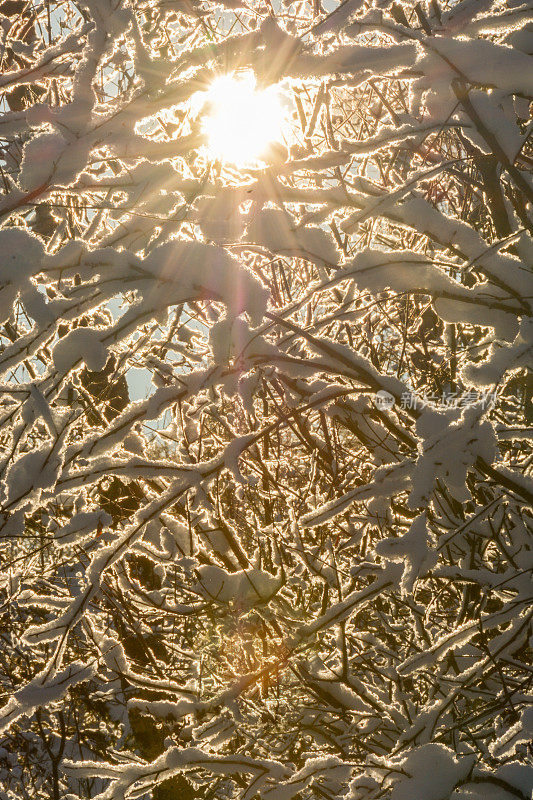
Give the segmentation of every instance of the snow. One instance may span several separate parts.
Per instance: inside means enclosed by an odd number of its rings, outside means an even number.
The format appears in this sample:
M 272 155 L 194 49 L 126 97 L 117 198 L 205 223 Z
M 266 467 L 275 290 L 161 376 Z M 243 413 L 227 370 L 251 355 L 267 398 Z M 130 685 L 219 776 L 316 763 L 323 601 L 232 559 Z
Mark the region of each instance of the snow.
M 517 155 L 524 143 L 524 139 L 517 124 L 514 113 L 510 115 L 506 106 L 513 101 L 510 96 L 501 92 L 492 92 L 490 96 L 484 92 L 474 90 L 469 93 L 469 100 L 486 129 L 492 134 L 511 163 L 515 161 Z M 464 126 L 464 135 L 481 151 L 488 154 L 492 152 L 486 141 L 473 126 Z
M 103 660 L 107 668 L 118 674 L 127 674 L 130 670 L 123 646 L 117 639 L 109 637 L 104 637 L 99 644 Z
M 492 4 L 492 0 L 462 0 L 442 15 L 442 28 L 447 34 L 460 33 L 463 28 L 480 14 L 487 11 Z
M 44 255 L 44 250 L 41 240 L 35 235 L 23 228 L 12 227 L 0 230 L 0 247 L 1 269 L 0 277 L 2 281 L 13 282 L 20 281 L 38 272 Z
M 342 0 L 338 7 L 333 10 L 326 18 L 313 27 L 313 34 L 320 36 L 330 33 L 337 33 L 345 27 L 353 16 L 362 8 L 363 4 L 362 0 Z
M 50 434 L 57 435 L 60 424 L 60 419 L 58 414 L 51 409 L 39 388 L 35 383 L 29 384 L 29 397 L 23 405 L 21 411 L 21 416 L 25 423 L 31 426 L 37 419 L 41 418 L 44 422 Z
M 192 556 L 191 547 L 191 533 L 188 528 L 171 517 L 167 515 L 161 515 L 161 520 L 166 525 L 160 530 L 161 543 L 168 554 L 170 558 L 182 556 Z
M 359 501 L 376 496 L 385 496 L 389 497 L 402 491 L 410 484 L 411 479 L 412 467 L 410 463 L 397 465 L 385 465 L 375 471 L 372 483 L 362 485 L 327 503 L 313 511 L 302 516 L 301 523 L 306 527 L 313 527 L 322 524 L 340 514 L 353 503 Z
M 244 311 L 248 313 L 253 324 L 259 324 L 265 312 L 268 298 L 268 293 L 258 280 L 245 268 L 241 266 L 222 248 L 198 242 L 175 239 L 153 250 L 143 262 L 143 267 L 152 275 L 160 279 L 168 299 L 168 303 L 188 300 L 193 291 L 195 295 L 203 289 L 206 293 L 224 301 L 230 313 L 236 315 Z
M 65 139 L 59 133 L 42 133 L 35 136 L 26 143 L 23 150 L 23 154 L 19 176 L 19 186 L 26 191 L 30 191 L 50 182 L 59 161 L 67 145 Z
M 489 747 L 490 752 L 493 757 L 500 758 L 506 755 L 515 753 L 518 746 L 522 743 L 529 743 L 533 737 L 533 706 L 523 709 L 517 722 L 511 726 L 493 742 Z
M 279 783 L 276 787 L 263 792 L 264 800 L 290 800 L 302 791 L 311 789 L 316 784 L 320 791 L 326 793 L 330 796 L 341 794 L 343 785 L 347 783 L 351 770 L 350 764 L 335 756 L 319 758 L 308 758 L 302 768 L 290 776 L 289 780 Z
M 53 359 L 55 368 L 62 376 L 83 360 L 88 368 L 93 371 L 101 371 L 105 366 L 107 359 L 107 351 L 101 340 L 102 332 L 94 329 L 78 327 L 72 330 L 59 340 L 53 351 Z
M 478 633 L 480 622 L 485 630 L 516 620 L 519 607 L 523 604 L 518 602 L 506 607 L 502 611 L 489 614 L 483 614 L 475 623 L 469 622 L 459 625 L 451 632 L 440 637 L 430 646 L 426 646 L 424 650 L 410 657 L 397 667 L 399 675 L 407 675 L 420 670 L 434 668 L 437 661 L 444 658 L 451 650 L 458 652 Z M 526 600 L 523 605 L 530 601 Z
M 461 376 L 464 381 L 477 387 L 491 386 L 500 382 L 505 374 L 524 367 L 529 368 L 533 362 L 532 354 L 533 344 L 533 322 L 529 319 L 523 319 L 515 339 L 511 344 L 495 342 L 491 345 L 486 359 L 480 363 L 468 363 L 461 369 Z
M 526 418 L 532 339 L 530 147 L 533 46 L 531 9 L 517 0 L 501 5 L 474 0 L 403 7 L 385 0 L 260 5 L 235 2 L 168 2 L 140 11 L 125 0 L 83 0 L 76 13 L 53 6 L 49 42 L 45 6 L 37 4 L 26 38 L 8 15 L 0 18 L 6 102 L 1 115 L 3 197 L 0 201 L 0 462 L 0 606 L 9 619 L 3 635 L 0 777 L 7 800 L 32 792 L 40 800 L 53 793 L 74 800 L 88 787 L 101 800 L 157 795 L 156 784 L 174 776 L 191 794 L 275 800 L 317 797 L 352 800 L 500 800 L 529 796 L 533 785 L 525 757 L 533 727 L 527 654 L 531 641 L 531 423 Z M 206 154 L 189 101 L 221 72 L 254 70 L 258 84 L 282 92 L 288 116 L 285 143 L 273 143 L 269 164 L 242 169 Z M 109 366 L 123 382 L 138 368 L 153 372 L 152 394 L 116 412 L 85 380 Z M 118 509 L 106 492 L 119 484 L 132 501 Z M 145 746 L 134 726 L 137 715 L 154 731 Z M 404 394 L 433 398 L 427 406 L 404 405 Z M 468 387 L 487 387 L 485 406 Z
M 410 251 L 398 251 L 391 253 L 374 250 L 364 250 L 343 267 L 343 276 L 351 277 L 360 288 L 366 288 L 372 291 L 379 291 L 386 288 L 401 292 L 417 290 L 432 293 L 449 292 L 458 293 L 462 292 L 462 287 L 444 272 L 429 261 L 426 256 Z
M 391 217 L 412 227 L 421 233 L 426 234 L 433 240 L 442 244 L 447 248 L 453 248 L 464 254 L 464 258 L 479 267 L 490 281 L 493 275 L 497 286 L 503 285 L 518 296 L 527 297 L 531 292 L 531 277 L 528 269 L 516 257 L 501 254 L 489 246 L 475 229 L 461 220 L 452 218 L 435 207 L 416 192 L 413 192 L 392 210 Z M 499 296 L 497 289 L 490 286 L 494 298 Z
M 154 772 L 162 781 L 182 771 L 206 769 L 213 775 L 232 775 L 240 773 L 255 775 L 254 788 L 259 791 L 267 779 L 273 783 L 279 782 L 288 776 L 288 771 L 281 762 L 274 759 L 256 759 L 243 754 L 231 755 L 212 753 L 196 747 L 180 747 L 175 745 L 170 747 L 153 761 L 148 763 L 130 759 L 125 763 L 114 764 L 105 762 L 95 762 L 87 760 L 83 762 L 75 762 L 65 759 L 62 765 L 64 771 L 79 779 L 102 776 L 111 779 L 116 783 L 103 795 L 99 795 L 100 800 L 116 800 L 125 796 L 125 792 L 132 786 L 136 785 L 136 793 L 145 794 L 144 790 L 152 787 Z
M 415 117 L 405 115 L 402 119 L 406 117 L 408 121 L 403 124 L 392 127 L 383 125 L 380 127 L 378 135 L 367 138 L 356 142 L 349 140 L 343 140 L 342 145 L 343 151 L 347 153 L 354 154 L 356 158 L 377 152 L 381 149 L 386 147 L 392 143 L 404 141 L 414 147 L 418 142 L 422 142 L 429 134 L 437 129 L 433 122 L 427 123 L 418 123 Z
M 203 234 L 210 240 L 218 244 L 237 241 L 243 235 L 245 224 L 245 218 L 240 210 L 240 206 L 245 198 L 245 192 L 237 192 L 230 190 L 222 190 L 214 197 L 203 197 L 198 204 L 198 221 Z
M 457 419 L 456 410 L 446 413 L 440 413 L 432 409 L 426 409 L 417 421 L 417 430 L 422 438 L 419 447 L 419 456 L 412 477 L 413 487 L 409 496 L 409 504 L 411 508 L 420 508 L 428 502 L 436 480 L 441 480 L 456 499 L 463 502 L 469 499 L 470 493 L 466 485 L 466 474 L 479 457 L 490 465 L 496 456 L 497 448 L 497 441 L 493 426 L 488 420 L 483 420 L 481 407 L 475 404 L 464 407 L 461 416 Z
M 337 265 L 339 261 L 339 255 L 332 236 L 320 228 L 308 225 L 300 228 L 287 212 L 272 208 L 265 208 L 253 215 L 247 227 L 245 241 L 262 245 L 274 253 L 286 256 L 301 257 L 318 264 Z
M 242 361 L 251 360 L 258 356 L 273 357 L 279 354 L 278 349 L 265 340 L 257 331 L 252 331 L 242 318 L 229 316 L 210 326 L 209 338 L 215 364 L 227 365 L 235 360 Z
M 227 317 L 211 327 L 209 337 L 215 363 L 222 364 L 229 364 L 234 358 L 242 356 L 250 339 L 250 331 L 245 321 L 239 318 Z
M 431 36 L 424 39 L 425 49 L 424 54 L 418 60 L 416 65 L 426 76 L 426 86 L 436 85 L 445 81 L 449 84 L 452 78 L 457 77 L 457 72 L 447 65 L 451 63 L 470 83 L 497 88 L 509 93 L 522 94 L 526 96 L 533 96 L 533 59 L 528 55 L 512 48 L 483 39 L 469 40 Z
M 44 255 L 43 245 L 40 239 L 23 228 L 12 227 L 0 230 L 0 321 L 3 322 L 9 318 L 13 312 L 14 306 L 21 289 L 28 285 L 27 283 L 30 276 L 38 272 Z
M 236 481 L 244 485 L 251 481 L 245 478 L 242 473 L 239 466 L 239 457 L 251 443 L 257 440 L 256 434 L 248 434 L 243 436 L 234 438 L 224 449 L 224 462 L 225 466 L 233 475 Z
M 416 58 L 416 47 L 410 43 L 403 43 L 395 45 L 383 46 L 343 46 L 339 47 L 331 53 L 315 60 L 309 58 L 302 57 L 297 65 L 300 69 L 290 71 L 303 76 L 310 73 L 312 68 L 315 75 L 326 75 L 334 73 L 349 75 L 353 83 L 361 83 L 377 71 L 383 75 L 393 74 L 404 68 L 412 66 Z M 350 27 L 347 32 L 350 36 Z M 354 27 L 359 23 L 355 22 Z
M 50 675 L 46 670 L 29 681 L 23 688 L 16 691 L 9 701 L 0 710 L 0 731 L 4 731 L 14 721 L 33 712 L 38 707 L 45 707 L 59 700 L 64 696 L 71 686 L 91 679 L 95 672 L 95 664 L 87 665 L 78 662 L 74 662 L 55 674 Z
M 320 631 L 327 628 L 336 623 L 340 623 L 347 620 L 380 595 L 399 582 L 400 570 L 394 565 L 390 565 L 384 570 L 373 569 L 377 574 L 376 579 L 367 587 L 360 590 L 356 590 L 347 595 L 343 600 L 332 604 L 326 612 L 318 617 L 312 623 L 299 625 L 290 639 L 291 643 L 295 646 L 311 638 Z
M 375 759 L 394 770 L 399 769 L 404 771 L 408 777 L 400 776 L 391 777 L 390 781 L 393 785 L 389 800 L 412 800 L 416 798 L 422 800 L 443 800 L 449 796 L 457 785 L 467 777 L 472 768 L 473 759 L 469 757 L 457 759 L 453 751 L 444 745 L 435 743 L 430 743 L 415 748 L 405 757 L 398 757 L 390 759 L 383 758 Z
M 59 545 L 63 546 L 75 543 L 80 543 L 94 534 L 94 532 L 109 526 L 113 519 L 106 513 L 101 510 L 89 512 L 80 512 L 76 514 L 63 526 L 55 532 L 55 538 Z
M 128 701 L 128 707 L 132 709 L 138 709 L 156 717 L 165 718 L 169 717 L 178 720 L 198 710 L 199 703 L 188 700 L 180 700 L 176 702 L 168 701 L 153 701 L 149 702 L 139 699 L 134 698 Z M 114 671 L 122 671 L 113 666 Z
M 460 299 L 453 299 L 436 297 L 433 302 L 433 308 L 442 320 L 452 323 L 464 323 L 494 328 L 495 334 L 498 338 L 513 342 L 518 332 L 519 324 L 516 314 L 506 312 L 496 308 L 490 308 L 490 301 L 486 306 L 479 302 L 475 302 L 475 296 L 473 292 L 472 302 L 464 302 Z
M 278 590 L 281 584 L 279 578 L 259 569 L 242 570 L 230 574 L 222 568 L 212 565 L 202 565 L 197 570 L 199 578 L 198 582 L 193 585 L 192 589 L 209 601 L 220 603 L 228 603 L 233 602 L 238 606 L 250 606 L 268 601 Z
M 90 139 L 80 139 L 72 138 L 67 141 L 61 133 L 54 133 L 44 132 L 36 135 L 27 142 L 24 146 L 18 182 L 21 189 L 28 192 L 50 185 L 67 187 L 73 183 L 86 165 L 91 145 Z
M 533 22 L 530 21 L 521 28 L 513 30 L 506 38 L 506 44 L 518 50 L 530 55 L 533 55 L 533 39 L 532 35 L 533 29 Z M 527 10 L 527 6 L 521 9 L 522 13 Z
M 387 560 L 398 562 L 405 561 L 405 568 L 401 583 L 402 592 L 406 594 L 412 592 L 416 579 L 434 566 L 438 559 L 438 554 L 431 549 L 428 535 L 426 515 L 421 513 L 413 522 L 406 533 L 399 537 L 384 539 L 377 543 L 375 550 L 377 554 Z
M 523 793 L 526 797 L 533 792 L 533 769 L 530 765 L 513 761 L 498 768 L 495 773 L 495 778 L 500 778 Z M 511 795 L 516 795 L 512 791 Z
M 57 440 L 54 446 L 45 445 L 19 456 L 11 466 L 7 473 L 6 480 L 7 497 L 9 504 L 18 503 L 29 495 L 35 494 L 40 495 L 41 490 L 51 489 L 56 482 L 63 464 L 64 454 L 60 449 L 61 442 Z

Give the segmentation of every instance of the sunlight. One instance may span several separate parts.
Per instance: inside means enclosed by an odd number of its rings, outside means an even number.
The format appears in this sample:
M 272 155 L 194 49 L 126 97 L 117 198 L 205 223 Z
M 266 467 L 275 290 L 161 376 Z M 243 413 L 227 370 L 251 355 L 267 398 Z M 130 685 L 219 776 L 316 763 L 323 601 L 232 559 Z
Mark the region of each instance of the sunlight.
M 259 160 L 270 144 L 281 139 L 285 114 L 277 88 L 273 86 L 263 90 L 257 90 L 255 76 L 251 71 L 241 75 L 227 74 L 216 79 L 207 92 L 207 102 L 209 106 L 209 113 L 203 124 L 202 129 L 208 140 L 208 152 L 211 157 L 242 166 Z

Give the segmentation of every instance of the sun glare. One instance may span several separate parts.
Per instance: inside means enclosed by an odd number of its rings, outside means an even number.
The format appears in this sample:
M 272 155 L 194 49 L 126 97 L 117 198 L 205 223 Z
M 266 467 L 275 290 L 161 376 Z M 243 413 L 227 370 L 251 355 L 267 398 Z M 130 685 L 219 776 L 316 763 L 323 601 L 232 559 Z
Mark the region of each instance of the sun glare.
M 272 86 L 264 90 L 257 90 L 255 75 L 251 72 L 240 75 L 229 74 L 217 78 L 206 93 L 209 110 L 202 127 L 208 143 L 207 148 L 211 157 L 242 166 L 261 159 L 270 144 L 281 139 L 285 115 L 278 89 Z

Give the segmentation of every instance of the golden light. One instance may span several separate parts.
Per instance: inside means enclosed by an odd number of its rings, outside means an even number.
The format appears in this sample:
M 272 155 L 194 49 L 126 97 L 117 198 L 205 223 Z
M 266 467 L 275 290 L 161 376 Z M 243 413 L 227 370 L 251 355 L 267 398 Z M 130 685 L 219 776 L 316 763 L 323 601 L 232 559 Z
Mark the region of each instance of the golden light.
M 278 88 L 274 86 L 258 91 L 253 71 L 240 74 L 228 74 L 215 79 L 205 96 L 209 111 L 202 125 L 202 129 L 207 138 L 208 155 L 212 158 L 233 163 L 237 166 L 243 166 L 258 161 L 272 143 L 282 139 L 285 115 Z

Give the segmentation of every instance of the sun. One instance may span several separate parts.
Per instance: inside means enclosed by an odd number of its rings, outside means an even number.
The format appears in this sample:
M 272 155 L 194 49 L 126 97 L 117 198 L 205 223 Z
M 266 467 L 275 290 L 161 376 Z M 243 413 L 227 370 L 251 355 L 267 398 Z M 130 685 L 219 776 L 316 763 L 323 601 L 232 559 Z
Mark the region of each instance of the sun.
M 240 74 L 226 74 L 216 79 L 205 94 L 208 112 L 202 124 L 202 130 L 207 140 L 207 151 L 211 158 L 232 163 L 237 166 L 245 166 L 258 161 L 271 144 L 282 140 L 285 118 L 285 114 L 278 87 L 272 86 L 258 91 L 254 72 L 248 71 Z

